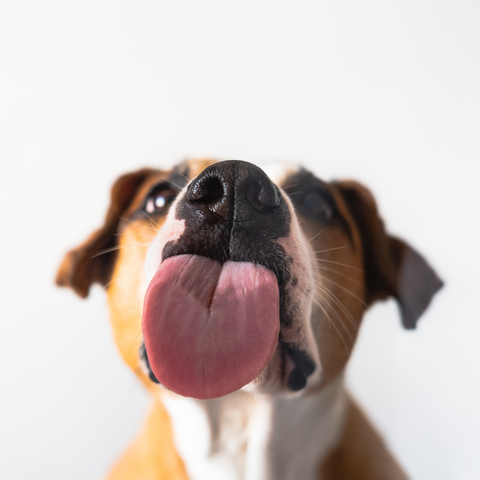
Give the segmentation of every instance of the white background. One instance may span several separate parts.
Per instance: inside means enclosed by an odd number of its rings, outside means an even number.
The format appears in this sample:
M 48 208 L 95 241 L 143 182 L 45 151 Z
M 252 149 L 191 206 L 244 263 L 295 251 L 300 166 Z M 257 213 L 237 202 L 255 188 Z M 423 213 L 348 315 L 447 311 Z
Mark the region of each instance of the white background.
M 1 164 L 0 335 L 0 479 L 100 479 L 139 427 L 147 401 L 132 374 L 123 366 L 112 342 L 104 293 L 95 286 L 87 302 L 53 286 L 54 273 L 65 251 L 77 244 L 101 223 L 107 204 L 109 187 L 120 173 L 146 165 L 165 166 L 191 155 L 254 161 L 283 159 L 303 163 L 325 179 L 351 177 L 366 183 L 373 190 L 390 231 L 407 239 L 427 257 L 447 283 L 414 333 L 402 331 L 394 301 L 376 306 L 368 313 L 349 372 L 349 383 L 414 480 L 478 480 L 480 476 L 480 316 L 478 312 L 480 231 L 478 166 L 480 158 L 480 3 L 460 0 L 387 2 L 381 1 L 150 1 L 6 1 L 0 5 L 0 153 Z

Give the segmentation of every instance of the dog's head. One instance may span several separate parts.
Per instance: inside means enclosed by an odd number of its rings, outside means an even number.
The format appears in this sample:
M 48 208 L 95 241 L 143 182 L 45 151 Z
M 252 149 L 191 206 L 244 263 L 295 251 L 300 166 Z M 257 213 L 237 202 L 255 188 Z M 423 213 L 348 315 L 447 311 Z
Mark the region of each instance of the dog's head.
M 57 285 L 72 287 L 79 296 L 86 297 L 91 283 L 98 282 L 107 288 L 115 339 L 125 361 L 151 389 L 160 383 L 180 394 L 202 399 L 221 396 L 244 387 L 267 393 L 309 391 L 328 383 L 342 371 L 353 347 L 363 313 L 375 300 L 394 297 L 399 304 L 403 325 L 411 330 L 442 283 L 424 259 L 410 246 L 386 233 L 370 191 L 355 182 L 325 183 L 303 168 L 287 168 L 269 176 L 258 167 L 243 161 L 203 161 L 186 161 L 170 171 L 144 169 L 120 177 L 113 187 L 105 224 L 79 247 L 67 253 L 57 276 Z

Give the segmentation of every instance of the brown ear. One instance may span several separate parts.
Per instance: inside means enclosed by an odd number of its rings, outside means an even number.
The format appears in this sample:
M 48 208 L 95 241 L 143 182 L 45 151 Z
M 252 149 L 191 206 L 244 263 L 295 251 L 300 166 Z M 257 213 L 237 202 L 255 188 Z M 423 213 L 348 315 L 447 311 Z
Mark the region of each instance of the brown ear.
M 365 271 L 367 288 L 367 303 L 370 304 L 378 299 L 384 299 L 390 296 L 396 297 L 401 311 L 402 322 L 405 328 L 414 329 L 419 318 L 426 309 L 435 293 L 444 285 L 428 263 L 419 253 L 406 243 L 387 234 L 382 221 L 379 216 L 374 199 L 369 190 L 356 182 L 350 181 L 336 183 L 358 227 L 362 239 Z
M 122 215 L 129 206 L 142 183 L 151 175 L 158 171 L 151 169 L 142 169 L 122 176 L 112 186 L 110 205 L 107 212 L 104 224 L 101 228 L 91 234 L 83 244 L 67 253 L 57 273 L 56 280 L 56 285 L 70 287 L 82 298 L 87 297 L 90 285 L 95 281 L 105 286 L 109 281 L 113 270 L 114 261 L 116 257 L 116 250 L 95 257 L 101 251 L 116 247 L 117 242 L 115 235 Z

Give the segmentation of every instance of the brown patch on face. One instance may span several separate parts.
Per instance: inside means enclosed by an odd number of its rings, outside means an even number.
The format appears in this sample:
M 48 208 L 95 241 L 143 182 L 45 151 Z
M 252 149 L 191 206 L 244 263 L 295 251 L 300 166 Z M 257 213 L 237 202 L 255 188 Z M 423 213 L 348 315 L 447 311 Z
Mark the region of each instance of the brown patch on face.
M 413 329 L 433 297 L 443 284 L 429 264 L 418 252 L 405 242 L 388 234 L 380 217 L 374 200 L 369 190 L 356 182 L 347 181 L 325 184 L 306 171 L 300 171 L 295 178 L 299 197 L 294 201 L 301 226 L 312 250 L 315 274 L 315 296 L 312 323 L 318 347 L 324 382 L 329 382 L 343 369 L 353 348 L 362 316 L 366 308 L 375 301 L 392 297 L 398 302 L 404 328 Z
M 146 386 L 153 385 L 140 367 L 139 350 L 142 340 L 141 322 L 143 302 L 143 295 L 147 285 L 142 285 L 144 278 L 144 264 L 151 238 L 156 232 L 155 227 L 147 218 L 135 220 L 132 224 L 125 227 L 121 238 L 119 255 L 111 282 L 107 292 L 110 311 L 110 318 L 116 343 L 122 357 L 127 364 L 142 380 Z
M 147 252 L 156 235 L 164 223 L 166 216 L 151 216 L 141 212 L 147 194 L 155 184 L 168 179 L 168 172 L 162 172 L 148 179 L 142 187 L 131 204 L 119 226 L 119 247 L 118 257 L 110 284 L 107 289 L 107 294 L 110 311 L 110 318 L 115 340 L 122 357 L 127 364 L 140 378 L 148 388 L 152 388 L 153 384 L 143 370 L 140 364 L 139 350 L 143 340 L 141 324 L 144 294 L 147 288 L 144 271 Z
M 312 239 L 310 243 L 313 259 L 314 283 L 313 328 L 318 347 L 324 383 L 333 380 L 343 369 L 350 356 L 358 333 L 358 329 L 365 309 L 365 289 L 361 238 L 347 207 L 334 187 L 329 189 L 334 197 L 340 214 L 348 225 L 348 230 L 344 225 L 338 224 L 332 225 L 315 222 L 300 216 L 299 220 L 307 240 Z

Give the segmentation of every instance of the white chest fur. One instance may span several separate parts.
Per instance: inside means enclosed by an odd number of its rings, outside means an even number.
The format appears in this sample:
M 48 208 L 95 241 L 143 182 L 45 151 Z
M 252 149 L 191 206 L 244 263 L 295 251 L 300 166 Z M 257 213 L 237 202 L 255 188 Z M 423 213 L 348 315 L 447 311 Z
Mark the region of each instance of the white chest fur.
M 318 393 L 302 396 L 267 396 L 255 395 L 242 391 L 218 399 L 201 401 L 167 394 L 162 397 L 173 424 L 175 445 L 185 463 L 190 480 L 299 480 L 313 480 L 318 478 L 318 469 L 321 461 L 338 439 L 341 434 L 346 406 L 346 394 L 343 388 L 343 378 L 339 379 Z

